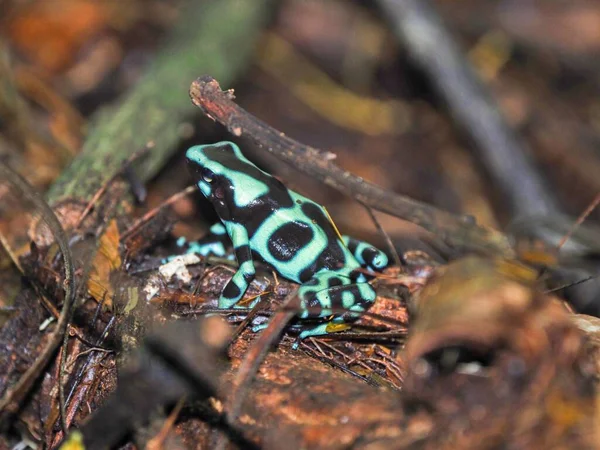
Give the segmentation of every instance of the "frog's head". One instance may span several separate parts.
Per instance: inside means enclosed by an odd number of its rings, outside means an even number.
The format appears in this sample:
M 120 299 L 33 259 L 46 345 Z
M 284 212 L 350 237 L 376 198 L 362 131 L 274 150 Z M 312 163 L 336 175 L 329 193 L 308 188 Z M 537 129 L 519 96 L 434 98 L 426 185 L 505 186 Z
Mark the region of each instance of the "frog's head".
M 186 153 L 188 165 L 197 185 L 206 198 L 213 204 L 218 215 L 223 219 L 228 220 L 232 214 L 232 208 L 244 206 L 249 194 L 256 191 L 255 186 L 262 183 L 258 180 L 266 174 L 256 167 L 253 163 L 246 159 L 237 145 L 228 141 L 224 141 L 213 144 L 193 146 Z

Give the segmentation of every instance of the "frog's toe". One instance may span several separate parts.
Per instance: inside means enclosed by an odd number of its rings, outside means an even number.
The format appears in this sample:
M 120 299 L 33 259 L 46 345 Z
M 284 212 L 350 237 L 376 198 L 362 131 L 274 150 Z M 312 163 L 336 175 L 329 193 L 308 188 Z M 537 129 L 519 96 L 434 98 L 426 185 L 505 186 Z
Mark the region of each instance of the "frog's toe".
M 297 350 L 301 341 L 300 337 L 297 337 L 292 345 L 292 349 L 295 350 Z
M 252 328 L 252 332 L 256 333 L 261 331 L 267 328 L 268 324 L 268 322 L 266 322 L 261 324 L 255 325 Z
M 364 263 L 369 270 L 374 271 L 379 271 L 383 269 L 388 266 L 389 260 L 386 254 L 377 249 L 373 247 L 370 247 L 363 250 L 361 259 L 365 261 Z
M 327 330 L 329 325 L 329 321 L 318 325 L 312 328 L 306 329 L 299 334 L 298 339 L 300 341 L 309 337 L 316 336 L 320 336 L 328 334 Z
M 379 252 L 378 251 L 379 254 L 373 259 L 372 264 L 373 268 L 380 270 L 388 266 L 389 262 L 389 260 L 386 254 Z

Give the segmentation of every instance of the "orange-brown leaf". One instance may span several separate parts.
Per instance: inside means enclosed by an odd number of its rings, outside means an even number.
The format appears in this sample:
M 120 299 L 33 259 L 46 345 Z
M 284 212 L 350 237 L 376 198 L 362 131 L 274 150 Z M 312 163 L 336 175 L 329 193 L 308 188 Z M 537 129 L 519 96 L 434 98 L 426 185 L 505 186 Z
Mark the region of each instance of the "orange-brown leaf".
M 113 288 L 110 282 L 110 278 L 111 272 L 117 269 L 121 266 L 121 259 L 119 251 L 119 244 L 120 234 L 115 220 L 113 220 L 108 227 L 106 231 L 100 239 L 100 244 L 93 265 L 88 282 L 88 292 L 98 302 L 103 301 L 107 307 L 111 307 L 114 294 Z

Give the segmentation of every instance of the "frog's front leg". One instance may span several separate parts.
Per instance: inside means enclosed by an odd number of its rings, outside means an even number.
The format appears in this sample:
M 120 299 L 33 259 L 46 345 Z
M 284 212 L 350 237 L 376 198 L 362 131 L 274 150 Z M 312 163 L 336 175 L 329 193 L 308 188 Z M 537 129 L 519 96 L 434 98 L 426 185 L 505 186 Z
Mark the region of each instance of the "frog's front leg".
M 303 319 L 324 319 L 332 317 L 332 319 L 311 328 L 306 329 L 300 333 L 299 340 L 309 337 L 327 334 L 331 324 L 339 324 L 355 320 L 373 304 L 376 298 L 376 291 L 367 282 L 356 282 L 348 276 L 329 271 L 318 273 L 299 288 L 298 294 L 300 298 L 301 309 L 299 317 Z
M 379 271 L 387 267 L 389 261 L 387 255 L 369 243 L 356 239 L 343 234 L 342 239 L 344 243 L 356 259 L 362 266 L 367 268 L 372 271 Z
M 222 293 L 218 303 L 219 308 L 228 309 L 233 307 L 238 303 L 245 293 L 250 283 L 255 278 L 255 271 L 250 244 L 247 231 L 241 224 L 229 223 L 230 228 L 229 232 L 234 247 L 234 251 L 239 267 L 237 271 L 226 285 Z

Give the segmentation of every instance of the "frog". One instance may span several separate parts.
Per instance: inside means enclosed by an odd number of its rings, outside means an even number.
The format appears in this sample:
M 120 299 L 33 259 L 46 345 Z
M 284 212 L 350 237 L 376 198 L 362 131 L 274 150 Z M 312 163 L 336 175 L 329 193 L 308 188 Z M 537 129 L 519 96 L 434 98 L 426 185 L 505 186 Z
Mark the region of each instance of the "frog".
M 211 229 L 220 243 L 224 234 L 230 237 L 238 268 L 224 288 L 218 302 L 219 309 L 233 309 L 237 307 L 256 274 L 255 261 L 261 261 L 281 276 L 300 285 L 297 291 L 300 305 L 297 318 L 317 323 L 311 327 L 304 327 L 297 339 L 328 334 L 329 330 L 340 328 L 331 325 L 342 325 L 357 319 L 373 305 L 377 294 L 368 281 L 376 276 L 375 271 L 382 271 L 389 263 L 385 253 L 368 243 L 346 236 L 341 236 L 325 208 L 321 205 L 286 187 L 279 179 L 264 171 L 244 156 L 238 145 L 229 140 L 216 143 L 191 146 L 186 153 L 188 167 L 199 190 L 213 206 L 220 220 Z M 193 251 L 202 252 L 202 247 L 196 247 Z

